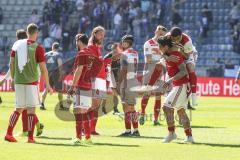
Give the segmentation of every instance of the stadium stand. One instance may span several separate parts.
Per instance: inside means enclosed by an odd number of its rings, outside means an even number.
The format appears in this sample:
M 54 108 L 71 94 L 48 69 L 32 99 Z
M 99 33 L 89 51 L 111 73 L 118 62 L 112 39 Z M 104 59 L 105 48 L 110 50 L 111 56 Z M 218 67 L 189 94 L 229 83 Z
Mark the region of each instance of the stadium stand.
M 229 23 L 228 15 L 231 9 L 231 5 L 232 1 L 220 0 L 187 0 L 187 1 L 178 5 L 177 6 L 178 11 L 183 19 L 179 26 L 183 28 L 192 37 L 193 41 L 196 46 L 199 53 L 198 61 L 197 66 L 197 71 L 199 76 L 211 76 L 208 71 L 217 66 L 224 70 L 225 65 L 236 65 L 236 66 L 240 64 L 240 58 L 238 54 L 233 52 L 232 40 L 231 33 L 231 29 Z M 38 9 L 39 14 L 43 13 L 42 12 L 45 1 L 41 0 L 1 0 L 0 5 L 3 10 L 3 21 L 0 25 L 0 70 L 4 65 L 8 63 L 8 56 L 9 48 L 15 40 L 15 30 L 21 28 L 25 28 L 26 24 L 27 23 L 33 9 Z M 204 4 L 207 4 L 211 10 L 213 14 L 213 23 L 209 31 L 208 36 L 203 42 L 199 42 L 199 25 L 197 25 L 199 22 L 199 17 Z M 138 37 L 135 42 L 135 47 L 141 54 L 144 41 L 151 36 L 152 32 L 150 27 L 148 35 Z M 106 36 L 105 42 L 113 41 L 115 39 L 115 35 L 114 28 L 107 27 Z M 164 25 L 171 28 L 171 24 L 169 23 L 171 14 L 167 13 L 165 20 L 166 24 Z M 76 11 L 70 13 L 69 18 L 73 17 L 77 18 Z M 122 30 L 122 34 L 128 32 L 128 27 Z M 74 52 L 72 50 L 66 55 L 70 56 L 74 55 Z M 142 58 L 142 53 L 140 57 Z

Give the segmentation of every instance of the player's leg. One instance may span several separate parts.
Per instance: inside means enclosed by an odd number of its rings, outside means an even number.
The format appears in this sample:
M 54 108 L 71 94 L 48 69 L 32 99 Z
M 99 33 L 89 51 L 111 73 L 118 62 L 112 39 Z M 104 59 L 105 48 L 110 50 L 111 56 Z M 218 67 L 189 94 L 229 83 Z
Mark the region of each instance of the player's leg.
M 27 113 L 27 109 L 24 109 L 22 112 L 22 131 L 21 136 L 25 136 L 24 137 L 28 135 L 28 120 Z
M 144 125 L 145 121 L 145 111 L 149 100 L 150 96 L 151 93 L 144 93 L 144 94 L 141 101 L 141 112 L 139 120 L 140 125 Z
M 73 141 L 74 144 L 81 144 L 81 141 L 82 129 L 84 129 L 85 141 L 87 143 L 92 143 L 91 140 L 90 121 L 88 109 L 91 108 L 92 104 L 92 92 L 91 90 L 87 91 L 85 91 L 78 89 L 76 93 L 76 101 L 74 107 L 74 112 L 76 124 L 76 137 Z
M 15 87 L 15 94 L 16 102 L 15 107 L 16 107 L 14 111 L 11 115 L 9 119 L 9 122 L 6 135 L 5 138 L 6 141 L 13 142 L 17 142 L 17 141 L 13 136 L 13 130 L 17 122 L 20 115 L 24 109 L 26 104 L 26 97 L 25 86 L 23 85 L 16 84 Z
M 5 136 L 5 140 L 11 142 L 17 142 L 17 141 L 13 136 L 13 131 L 20 115 L 24 109 L 24 107 L 18 107 L 20 108 L 16 108 L 14 112 L 10 115 L 9 122 L 6 135 Z
M 161 108 L 161 93 L 157 92 L 159 93 L 155 93 L 155 98 L 154 113 L 154 124 L 155 126 L 160 125 L 159 118 L 159 116 Z
M 189 143 L 193 143 L 194 142 L 192 136 L 192 132 L 190 124 L 190 121 L 188 117 L 184 108 L 183 107 L 177 111 L 178 117 L 179 115 L 179 120 L 181 121 L 181 125 L 182 124 L 185 131 L 186 137 L 187 137 L 185 141 L 185 142 Z
M 39 123 L 38 117 L 37 116 L 35 112 L 36 111 L 36 107 L 41 106 L 39 91 L 38 86 L 36 85 L 25 85 L 26 89 L 26 103 L 28 118 L 28 142 L 31 143 L 35 143 L 34 137 L 33 136 L 35 127 L 37 123 Z
M 182 94 L 186 92 L 186 88 L 185 88 L 182 86 L 174 86 L 166 98 L 165 97 L 163 108 L 164 113 L 167 123 L 169 133 L 168 134 L 163 141 L 163 143 L 168 143 L 177 138 L 177 136 L 175 132 L 174 112 L 174 108 L 180 101 L 180 99 L 184 99 L 181 97 L 185 96 Z M 187 100 L 187 95 L 186 98 Z
M 115 93 L 113 96 L 113 102 L 114 106 L 113 107 L 114 111 L 113 114 L 119 114 L 120 113 L 118 109 L 119 99 L 118 101 L 118 97 Z
M 163 143 L 168 143 L 177 138 L 177 136 L 175 132 L 175 128 L 174 115 L 174 109 L 166 106 L 163 106 L 163 109 L 165 117 L 167 122 L 168 130 L 169 133 L 168 134 L 163 141 Z
M 131 136 L 131 111 L 128 107 L 128 103 L 127 105 L 124 101 L 122 104 L 124 113 L 124 119 L 125 129 L 125 133 L 124 131 L 121 135 L 120 133 L 120 136 Z
M 93 106 L 90 112 L 89 111 L 90 117 L 90 122 L 91 134 L 94 135 L 99 135 L 98 131 L 97 133 L 96 131 L 96 127 L 98 119 L 98 113 L 100 106 L 102 102 L 102 99 L 98 98 L 93 98 L 92 105 Z
M 193 62 L 189 62 L 185 65 L 187 65 L 187 69 L 188 71 L 190 84 L 192 93 L 192 105 L 195 106 L 197 105 L 197 97 L 196 93 L 197 89 L 197 76 L 195 70 L 195 64 Z
M 136 136 L 139 137 L 140 135 L 138 128 L 138 116 L 139 116 L 135 109 L 134 105 L 130 105 L 129 107 L 131 111 L 131 118 L 133 129 L 132 136 Z
M 45 105 L 45 101 L 48 93 L 46 89 L 45 89 L 42 94 L 42 102 L 40 108 L 42 110 L 46 110 Z

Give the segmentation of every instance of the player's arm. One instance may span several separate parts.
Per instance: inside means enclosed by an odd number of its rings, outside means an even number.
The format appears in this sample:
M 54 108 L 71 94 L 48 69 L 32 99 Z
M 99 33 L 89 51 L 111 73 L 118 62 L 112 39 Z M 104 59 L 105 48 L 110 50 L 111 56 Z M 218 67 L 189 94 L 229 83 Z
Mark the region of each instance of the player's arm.
M 61 58 L 59 57 L 57 60 L 59 72 L 60 75 L 59 80 L 60 82 L 62 80 L 63 72 L 63 62 Z
M 178 65 L 179 71 L 173 78 L 172 76 L 173 80 L 178 80 L 182 78 L 188 74 L 187 70 L 186 65 L 185 63 L 182 63 Z
M 118 82 L 119 84 L 119 88 L 120 86 L 120 85 L 125 78 L 126 80 L 127 74 L 127 65 L 128 67 L 127 57 L 124 55 L 122 55 L 120 61 L 120 70 Z
M 39 64 L 41 75 L 43 76 L 46 86 L 46 88 L 51 94 L 53 91 L 49 83 L 49 78 L 47 69 L 46 64 L 44 61 L 42 62 L 40 62 Z
M 146 62 L 144 63 L 152 63 L 153 61 L 151 52 L 149 47 L 147 43 L 145 43 L 144 46 L 144 55 L 146 58 Z
M 37 62 L 39 65 L 40 71 L 42 76 L 43 76 L 46 86 L 47 91 L 50 92 L 51 95 L 53 93 L 53 91 L 49 83 L 49 79 L 48 72 L 45 61 L 44 51 L 43 47 L 39 46 L 36 49 L 36 58 Z
M 83 68 L 83 65 L 78 65 L 77 68 L 74 73 L 73 80 L 73 84 L 72 84 L 74 88 L 76 86 L 78 81 L 81 76 Z
M 13 80 L 14 76 L 14 57 L 11 57 L 10 60 L 10 71 L 11 77 Z

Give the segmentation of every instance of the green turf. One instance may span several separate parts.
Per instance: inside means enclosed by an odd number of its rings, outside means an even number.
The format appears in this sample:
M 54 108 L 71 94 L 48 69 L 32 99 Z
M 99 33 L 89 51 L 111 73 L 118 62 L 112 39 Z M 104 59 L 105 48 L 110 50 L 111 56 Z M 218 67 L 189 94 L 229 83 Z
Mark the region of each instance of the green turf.
M 149 120 L 144 126 L 140 126 L 141 138 L 120 138 L 116 136 L 124 130 L 124 124 L 120 117 L 114 116 L 110 113 L 106 116 L 101 117 L 98 124 L 98 130 L 102 136 L 96 136 L 92 138 L 94 145 L 72 146 L 70 142 L 75 133 L 74 122 L 65 122 L 57 119 L 54 113 L 53 108 L 57 100 L 57 95 L 47 97 L 46 103 L 47 111 L 37 111 L 39 118 L 45 125 L 45 129 L 42 137 L 36 139 L 39 144 L 30 144 L 26 143 L 26 138 L 17 138 L 19 143 L 8 143 L 3 140 L 6 130 L 8 122 L 8 118 L 13 109 L 14 103 L 14 98 L 12 93 L 0 93 L 4 102 L 0 107 L 0 160 L 29 160 L 37 160 L 41 159 L 62 160 L 85 159 L 90 160 L 94 159 L 105 160 L 131 159 L 144 160 L 142 159 L 155 160 L 199 160 L 233 160 L 240 159 L 240 124 L 240 98 L 215 98 L 203 97 L 198 100 L 200 104 L 193 113 L 193 119 L 192 123 L 193 133 L 196 144 L 190 145 L 184 144 L 180 144 L 184 138 L 183 129 L 178 127 L 176 131 L 178 135 L 178 139 L 170 144 L 161 144 L 162 139 L 167 133 L 165 120 L 160 123 L 164 124 L 160 127 L 154 127 Z M 15 133 L 21 131 L 21 118 L 15 130 Z M 148 108 L 148 112 L 152 111 L 151 105 L 154 102 L 151 100 Z

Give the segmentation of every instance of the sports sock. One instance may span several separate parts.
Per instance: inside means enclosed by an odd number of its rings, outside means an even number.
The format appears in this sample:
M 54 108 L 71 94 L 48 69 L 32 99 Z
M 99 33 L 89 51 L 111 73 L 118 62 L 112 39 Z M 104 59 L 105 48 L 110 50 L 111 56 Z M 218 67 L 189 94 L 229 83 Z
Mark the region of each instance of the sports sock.
M 12 136 L 12 133 L 15 126 L 17 122 L 20 115 L 20 113 L 16 111 L 14 111 L 11 115 L 9 119 L 9 123 L 7 131 L 7 134 Z

